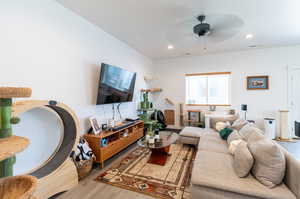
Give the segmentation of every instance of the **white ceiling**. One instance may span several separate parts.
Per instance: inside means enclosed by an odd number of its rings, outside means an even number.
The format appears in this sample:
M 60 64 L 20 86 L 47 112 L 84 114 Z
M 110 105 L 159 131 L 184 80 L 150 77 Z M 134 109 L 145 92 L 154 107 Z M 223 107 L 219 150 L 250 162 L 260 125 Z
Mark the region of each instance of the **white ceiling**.
M 172 57 L 185 56 L 188 52 L 192 55 L 198 55 L 206 53 L 211 53 L 242 50 L 249 49 L 249 46 L 255 45 L 259 48 L 293 45 L 300 44 L 300 0 L 56 0 L 68 8 L 82 16 L 91 22 L 122 41 L 123 41 L 143 54 L 153 59 L 160 59 Z M 192 42 L 186 42 L 185 38 L 179 38 L 182 23 L 186 21 L 185 27 L 192 35 L 192 29 L 194 25 L 198 24 L 194 18 L 200 14 L 211 15 L 234 15 L 242 19 L 244 24 L 236 35 L 224 41 L 216 43 L 208 40 Z M 245 40 L 245 35 L 249 33 L 253 34 L 254 38 L 250 40 Z M 170 43 L 174 46 L 174 50 L 168 50 L 167 47 Z M 204 45 L 208 48 L 204 51 Z

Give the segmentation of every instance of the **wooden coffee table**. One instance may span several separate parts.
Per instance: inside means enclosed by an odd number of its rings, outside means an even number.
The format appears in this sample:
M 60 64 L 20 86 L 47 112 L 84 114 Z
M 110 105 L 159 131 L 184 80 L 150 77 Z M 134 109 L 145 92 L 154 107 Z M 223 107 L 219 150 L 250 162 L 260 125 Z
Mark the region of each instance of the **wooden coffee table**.
M 180 136 L 176 133 L 175 133 L 168 131 L 163 131 L 159 133 L 160 139 L 156 140 L 154 144 L 150 144 L 146 141 L 145 137 L 141 139 L 138 141 L 138 145 L 144 147 L 149 148 L 151 151 L 151 153 L 148 163 L 155 164 L 163 166 L 166 164 L 168 158 L 171 154 L 169 153 L 171 145 L 176 142 L 179 137 Z

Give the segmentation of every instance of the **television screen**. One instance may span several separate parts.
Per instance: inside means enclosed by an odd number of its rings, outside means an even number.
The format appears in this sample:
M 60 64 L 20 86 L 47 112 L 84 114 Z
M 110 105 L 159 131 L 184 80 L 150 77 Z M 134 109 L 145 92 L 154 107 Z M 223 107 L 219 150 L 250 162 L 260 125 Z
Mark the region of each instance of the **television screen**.
M 130 72 L 121 68 L 103 63 L 102 62 L 100 76 L 98 93 L 97 100 L 97 104 L 107 104 L 114 103 L 127 102 L 132 101 L 133 97 L 135 83 L 136 77 L 136 73 Z

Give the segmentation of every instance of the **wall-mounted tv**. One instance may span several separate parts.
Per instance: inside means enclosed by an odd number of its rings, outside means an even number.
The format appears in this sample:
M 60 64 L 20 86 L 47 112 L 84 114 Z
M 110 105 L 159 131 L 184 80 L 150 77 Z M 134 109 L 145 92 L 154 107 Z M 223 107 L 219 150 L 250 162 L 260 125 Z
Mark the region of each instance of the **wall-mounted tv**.
M 99 83 L 97 101 L 97 105 L 104 104 L 118 103 L 125 102 L 129 102 L 133 100 L 134 89 L 136 78 L 136 73 L 128 71 L 118 67 L 103 63 L 102 63 Z

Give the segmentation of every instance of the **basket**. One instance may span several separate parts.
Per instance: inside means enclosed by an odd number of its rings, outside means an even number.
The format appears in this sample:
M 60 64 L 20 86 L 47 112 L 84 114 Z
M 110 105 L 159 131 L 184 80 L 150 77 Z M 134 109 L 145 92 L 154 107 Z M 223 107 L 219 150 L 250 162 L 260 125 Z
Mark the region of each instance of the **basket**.
M 88 160 L 82 160 L 78 162 L 75 162 L 76 167 L 77 169 L 79 181 L 80 180 L 84 178 L 91 172 L 93 165 L 94 158 L 92 158 Z

